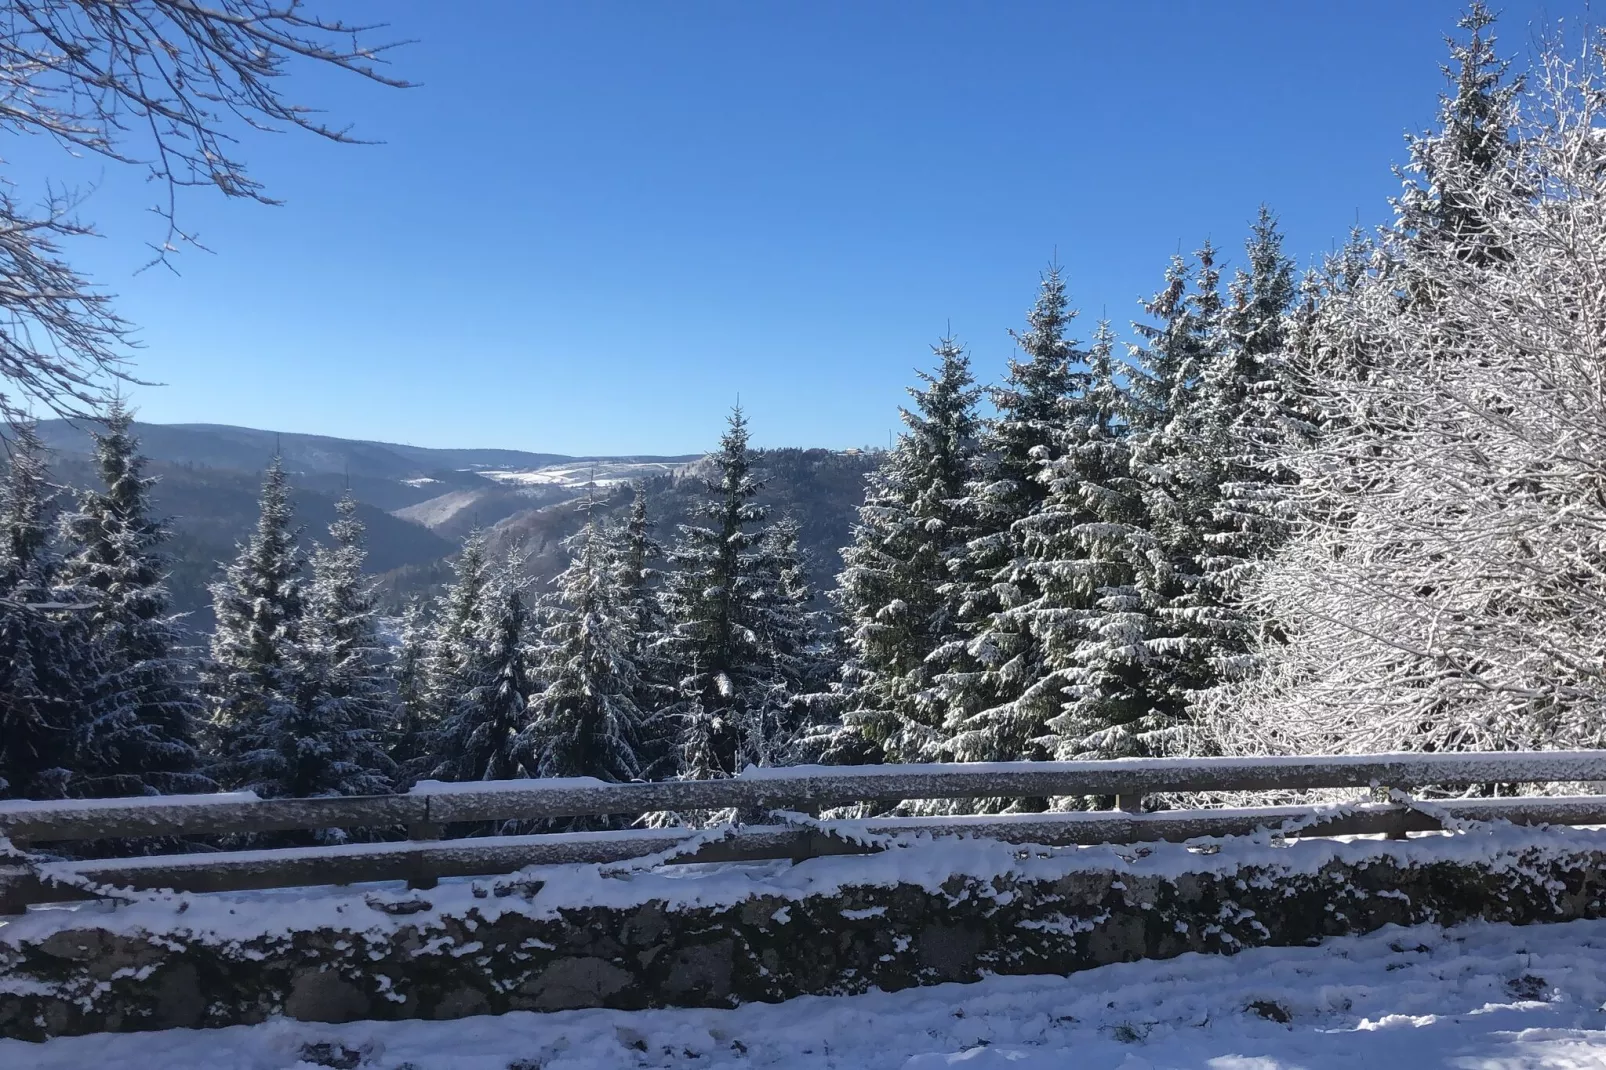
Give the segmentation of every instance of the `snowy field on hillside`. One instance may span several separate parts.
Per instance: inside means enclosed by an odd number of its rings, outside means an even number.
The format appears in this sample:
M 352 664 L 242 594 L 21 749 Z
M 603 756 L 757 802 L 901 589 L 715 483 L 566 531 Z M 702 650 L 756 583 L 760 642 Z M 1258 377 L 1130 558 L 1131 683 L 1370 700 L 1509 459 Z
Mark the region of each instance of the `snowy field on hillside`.
M 1392 928 L 1366 937 L 1336 939 L 1318 948 L 1250 950 L 1234 957 L 1190 955 L 1168 961 L 1116 965 L 1065 977 L 995 977 L 973 984 L 747 1006 L 734 1010 L 585 1011 L 472 1018 L 448 1022 L 359 1023 L 331 1026 L 278 1020 L 256 1027 L 57 1039 L 40 1045 L 0 1040 L 0 1067 L 17 1070 L 311 1070 L 322 1065 L 364 1070 L 675 1070 L 694 1068 L 825 1070 L 1327 1070 L 1362 1066 L 1371 1070 L 1574 1070 L 1606 1068 L 1606 921 L 1539 926 L 1471 925 L 1447 931 L 1436 927 Z
M 537 469 L 477 469 L 477 475 L 496 482 L 515 485 L 553 485 L 567 487 L 582 487 L 589 482 L 604 487 L 658 475 L 671 475 L 688 466 L 686 461 L 661 461 L 639 462 L 598 460 L 551 465 Z

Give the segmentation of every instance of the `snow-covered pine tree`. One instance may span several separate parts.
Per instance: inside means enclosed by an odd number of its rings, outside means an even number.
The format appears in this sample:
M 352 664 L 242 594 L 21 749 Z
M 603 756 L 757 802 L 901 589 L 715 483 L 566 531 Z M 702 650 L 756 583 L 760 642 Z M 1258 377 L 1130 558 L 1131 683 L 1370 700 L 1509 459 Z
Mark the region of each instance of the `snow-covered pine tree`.
M 304 609 L 303 572 L 305 559 L 298 542 L 282 458 L 276 455 L 265 472 L 255 530 L 211 590 L 216 621 L 208 659 L 201 666 L 202 688 L 209 705 L 209 724 L 215 739 L 216 779 L 227 787 L 253 790 L 266 797 L 294 795 L 302 780 L 294 742 L 303 730 L 297 673 L 298 646 Z
M 941 704 L 933 694 L 933 670 L 928 660 L 939 647 L 960 637 L 955 602 L 950 585 L 957 558 L 964 553 L 971 531 L 962 504 L 970 482 L 977 474 L 977 404 L 982 391 L 975 386 L 967 353 L 951 336 L 932 348 L 939 362 L 934 372 L 917 371 L 923 386 L 910 388 L 914 409 L 899 409 L 906 430 L 870 477 L 833 599 L 845 622 L 847 656 L 843 677 L 846 728 L 874 749 L 868 753 L 894 761 L 921 761 L 937 754 L 944 718 Z
M 303 716 L 294 745 L 298 754 L 308 756 L 292 781 L 299 795 L 373 795 L 393 791 L 395 766 L 388 754 L 387 730 L 396 721 L 397 699 L 390 673 L 390 654 L 378 632 L 377 615 L 362 569 L 366 556 L 363 525 L 357 517 L 357 504 L 348 491 L 337 503 L 337 515 L 329 530 L 332 541 L 313 552 L 303 623 L 296 648 L 298 685 L 297 706 Z
M 1312 427 L 1305 402 L 1299 398 L 1284 355 L 1295 290 L 1292 262 L 1282 253 L 1282 237 L 1269 210 L 1263 205 L 1246 244 L 1246 266 L 1235 273 L 1221 318 L 1221 330 L 1200 384 L 1198 424 L 1214 465 L 1206 472 L 1211 508 L 1201 524 L 1203 535 L 1200 621 L 1211 631 L 1211 686 L 1223 677 L 1250 671 L 1254 662 L 1247 652 L 1250 634 L 1257 623 L 1238 610 L 1235 600 L 1252 572 L 1286 537 L 1286 525 L 1279 508 L 1294 475 L 1276 460 L 1280 442 L 1309 433 Z
M 1184 747 L 1192 695 L 1214 682 L 1220 610 L 1205 578 L 1205 536 L 1218 504 L 1217 454 L 1222 448 L 1204 403 L 1205 371 L 1217 362 L 1222 339 L 1219 276 L 1214 249 L 1207 243 L 1197 254 L 1197 272 L 1181 257 L 1172 258 L 1162 290 L 1144 307 L 1153 322 L 1134 325 L 1142 339 L 1129 373 L 1131 471 L 1144 507 L 1140 565 L 1135 579 L 1140 610 L 1148 619 L 1145 631 L 1149 706 L 1144 729 L 1150 748 Z
M 981 441 L 981 473 L 968 485 L 964 507 L 974 530 L 963 554 L 957 557 L 951 591 L 963 637 L 944 644 L 932 656 L 941 667 L 937 695 L 946 717 L 939 754 L 960 761 L 1016 760 L 1046 757 L 1046 723 L 1059 712 L 1059 688 L 1047 678 L 1042 649 L 1030 621 L 1045 597 L 1029 564 L 1025 543 L 1029 525 L 1049 494 L 1040 473 L 1053 460 L 1068 422 L 1083 418 L 1076 401 L 1087 385 L 1082 354 L 1067 333 L 1074 316 L 1059 269 L 1051 268 L 1044 276 L 1026 331 L 1016 336 L 1025 359 L 1010 361 L 1005 384 L 990 391 L 997 415 L 986 422 Z
M 630 510 L 624 526 L 620 581 L 622 602 L 630 627 L 629 652 L 638 680 L 633 698 L 641 717 L 638 753 L 642 776 L 650 778 L 659 770 L 674 768 L 677 727 L 676 717 L 663 713 L 676 703 L 678 680 L 673 679 L 662 658 L 662 641 L 667 628 L 660 601 L 664 549 L 654 534 L 655 526 L 649 515 L 647 485 L 641 480 L 632 484 Z
M 396 695 L 396 721 L 391 731 L 389 756 L 395 765 L 398 790 L 404 790 L 426 773 L 429 760 L 429 741 L 435 728 L 428 692 L 428 663 L 432 631 L 423 602 L 415 598 L 409 601 L 402 616 L 399 643 L 394 655 L 393 667 Z
M 1495 36 L 1489 31 L 1497 18 L 1481 0 L 1474 0 L 1457 24 L 1469 37 L 1450 41 L 1451 64 L 1442 70 L 1453 83 L 1452 92 L 1442 95 L 1436 132 L 1409 140 L 1410 161 L 1405 170 L 1405 189 L 1396 203 L 1396 230 L 1416 245 L 1452 247 L 1469 262 L 1483 264 L 1504 258 L 1506 254 L 1491 240 L 1490 229 L 1478 190 L 1487 178 L 1507 168 L 1513 157 L 1512 122 L 1523 83 L 1521 76 L 1507 80 L 1510 63 L 1497 55 Z M 1407 292 L 1418 298 L 1429 296 L 1419 289 L 1424 280 L 1410 280 Z
M 0 798 L 56 799 L 80 794 L 79 759 L 89 725 L 90 694 L 83 685 L 100 675 L 82 617 L 91 604 L 90 593 L 62 581 L 60 557 L 51 540 L 55 498 L 41 444 L 32 425 L 15 425 L 5 445 L 8 455 L 5 481 L 0 486 Z
M 430 777 L 450 781 L 470 781 L 512 779 L 530 775 L 519 741 L 529 723 L 528 699 L 535 689 L 528 638 L 528 615 L 524 600 L 524 582 L 510 564 L 487 575 L 477 596 L 481 608 L 466 616 L 454 639 L 462 660 L 448 679 L 461 691 L 441 697 L 449 702 L 431 747 L 436 762 Z M 454 605 L 448 595 L 448 609 Z
M 753 478 L 746 419 L 738 406 L 732 412 L 719 451 L 710 457 L 718 478 L 704 480 L 707 495 L 697 506 L 695 515 L 705 523 L 681 525 L 660 598 L 668 629 L 658 644 L 671 679 L 677 680 L 677 701 L 672 711 L 681 727 L 681 754 L 687 753 L 684 741 L 694 719 L 707 739 L 708 769 L 727 776 L 737 771 L 749 720 L 760 711 L 772 677 L 772 659 L 762 634 L 768 623 L 766 604 L 777 575 L 772 567 L 773 547 L 766 536 L 767 509 L 754 501 L 762 485 Z
M 170 535 L 164 522 L 153 515 L 150 491 L 156 480 L 143 474 L 144 461 L 131 430 L 132 414 L 116 399 L 105 416 L 104 430 L 94 434 L 94 459 L 104 489 L 82 492 L 77 510 L 62 517 L 63 539 L 71 551 L 63 566 L 63 583 L 76 587 L 93 600 L 93 610 L 79 614 L 85 638 L 93 647 L 97 676 L 84 684 L 89 720 L 79 757 L 80 793 L 108 796 L 215 791 L 215 783 L 200 773 L 195 733 L 203 715 L 202 705 L 185 680 L 186 666 L 174 650 L 179 640 L 177 618 L 170 613 L 162 546 Z
M 571 564 L 555 579 L 555 589 L 546 601 L 541 678 L 545 686 L 531 701 L 530 720 L 519 746 L 532 773 L 545 777 L 588 776 L 611 782 L 629 781 L 641 776 L 641 713 L 634 700 L 641 687 L 635 660 L 636 609 L 630 602 L 629 580 L 644 570 L 632 561 L 633 540 L 620 544 L 619 536 L 592 509 L 583 528 L 564 542 Z
M 468 668 L 484 641 L 489 610 L 490 586 L 495 573 L 488 559 L 484 532 L 476 528 L 465 537 L 459 552 L 452 564 L 454 579 L 439 599 L 433 615 L 433 629 L 429 640 L 424 674 L 423 699 L 429 724 L 437 728 L 451 712 L 458 698 L 471 686 L 466 676 Z M 447 755 L 434 755 L 428 764 L 432 767 L 445 759 Z
M 1048 725 L 1053 757 L 1063 760 L 1133 756 L 1148 752 L 1148 736 L 1156 729 L 1149 685 L 1152 658 L 1147 644 L 1154 627 L 1138 583 L 1149 546 L 1141 483 L 1131 475 L 1131 404 L 1119 377 L 1124 368 L 1115 357 L 1115 337 L 1107 321 L 1099 323 L 1088 358 L 1090 384 L 1081 404 L 1088 416 L 1066 426 L 1057 457 L 1043 469 L 1050 495 L 1028 532 L 1032 566 L 1053 598 L 1034 618 L 1052 683 L 1060 687 L 1064 705 Z
M 754 570 L 755 581 L 751 602 L 752 623 L 765 664 L 760 674 L 760 698 L 747 715 L 738 765 L 774 766 L 791 762 L 801 733 L 809 724 L 809 709 L 828 684 L 833 668 L 822 647 L 821 614 L 812 608 L 814 594 L 808 580 L 806 563 L 799 545 L 799 524 L 791 517 L 781 517 L 765 531 Z

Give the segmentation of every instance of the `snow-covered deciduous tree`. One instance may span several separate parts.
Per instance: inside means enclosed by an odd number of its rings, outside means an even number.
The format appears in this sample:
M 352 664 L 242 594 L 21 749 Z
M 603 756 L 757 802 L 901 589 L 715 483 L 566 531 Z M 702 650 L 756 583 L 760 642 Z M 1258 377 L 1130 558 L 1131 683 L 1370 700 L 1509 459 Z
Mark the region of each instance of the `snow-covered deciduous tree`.
M 1606 409 L 1601 381 L 1606 330 L 1606 39 L 1596 37 L 1581 60 L 1548 53 L 1523 94 L 1506 91 L 1479 73 L 1499 69 L 1488 54 L 1483 9 L 1475 8 L 1440 136 L 1418 142 L 1396 228 L 1370 270 L 1344 288 L 1319 325 L 1332 339 L 1293 347 L 1290 360 L 1320 415 L 1320 436 L 1290 443 L 1282 460 L 1299 477 L 1289 504 L 1294 537 L 1249 587 L 1249 607 L 1280 626 L 1256 650 L 1264 666 L 1259 675 L 1212 695 L 1205 707 L 1215 736 L 1231 751 L 1367 751 L 1599 746 L 1606 742 L 1606 654 L 1598 625 L 1606 610 Z
M 186 664 L 174 650 L 179 641 L 178 619 L 170 613 L 163 546 L 169 536 L 165 523 L 152 514 L 151 490 L 156 480 L 143 474 L 144 461 L 131 431 L 132 415 L 118 400 L 105 415 L 104 431 L 94 434 L 94 459 L 104 489 L 83 492 L 76 510 L 61 519 L 68 553 L 62 579 L 92 601 L 93 608 L 77 618 L 94 653 L 94 679 L 83 681 L 88 720 L 78 759 L 82 791 L 108 796 L 210 791 L 216 784 L 199 773 L 195 732 L 204 712 L 186 680 Z
M 955 339 L 945 338 L 933 349 L 938 361 L 935 372 L 918 372 L 923 385 L 910 389 L 915 408 L 899 410 L 907 429 L 870 477 L 834 596 L 846 630 L 847 659 L 843 675 L 845 725 L 871 748 L 868 753 L 896 761 L 920 761 L 936 753 L 944 720 L 942 703 L 933 695 L 933 672 L 928 659 L 939 646 L 960 637 L 951 585 L 957 558 L 963 553 L 971 532 L 962 505 L 970 481 L 977 475 L 978 389 L 974 384 L 968 356 Z
M 156 209 L 168 222 L 167 234 L 151 248 L 163 259 L 191 238 L 175 222 L 176 195 L 182 187 L 209 186 L 225 196 L 273 203 L 240 155 L 241 135 L 253 129 L 298 129 L 336 142 L 354 140 L 347 130 L 285 96 L 283 76 L 299 65 L 341 69 L 382 84 L 402 85 L 380 70 L 386 45 L 371 40 L 371 30 L 273 0 L 132 0 L 111 6 L 84 0 L 43 0 L 11 6 L 0 32 L 0 49 L 9 59 L 0 68 L 0 94 L 8 101 L 2 121 L 7 132 L 40 134 L 71 152 L 138 169 L 164 189 Z M 0 182 L 0 272 L 7 281 L 0 299 L 0 419 L 19 424 L 31 410 L 90 418 L 108 399 L 108 387 L 125 378 L 130 326 L 113 313 L 109 296 L 71 268 L 60 252 L 61 240 L 94 232 L 74 214 L 78 199 L 49 182 L 39 208 L 9 181 Z

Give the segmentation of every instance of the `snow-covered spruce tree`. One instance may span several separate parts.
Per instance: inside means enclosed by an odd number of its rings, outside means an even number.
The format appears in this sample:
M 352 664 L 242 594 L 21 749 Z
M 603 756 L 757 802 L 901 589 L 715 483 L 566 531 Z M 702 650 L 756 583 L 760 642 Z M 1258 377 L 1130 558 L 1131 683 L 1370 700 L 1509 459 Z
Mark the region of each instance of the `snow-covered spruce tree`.
M 393 669 L 396 695 L 395 722 L 389 734 L 389 755 L 396 768 L 397 788 L 404 790 L 426 773 L 429 760 L 429 740 L 435 726 L 427 690 L 431 627 L 423 603 L 415 598 L 404 608 L 398 645 L 394 654 Z
M 698 504 L 695 515 L 705 523 L 681 525 L 660 597 L 667 629 L 657 645 L 679 693 L 673 711 L 684 735 L 694 720 L 705 727 L 712 769 L 725 776 L 738 772 L 745 739 L 753 738 L 752 723 L 760 714 L 775 678 L 775 653 L 766 638 L 773 627 L 776 546 L 764 524 L 768 511 L 754 501 L 761 487 L 752 474 L 746 421 L 739 407 L 733 410 L 719 451 L 711 457 L 718 478 L 705 480 L 707 497 Z
M 1148 753 L 1148 736 L 1156 727 L 1150 688 L 1152 619 L 1138 581 L 1147 565 L 1148 538 L 1142 484 L 1131 475 L 1131 403 L 1120 381 L 1113 334 L 1107 321 L 1098 326 L 1088 358 L 1090 383 L 1080 405 L 1087 415 L 1065 426 L 1057 457 L 1043 468 L 1050 495 L 1039 514 L 1025 526 L 1031 566 L 1049 597 L 1032 618 L 1045 652 L 1046 684 L 1058 688 L 1063 699 L 1059 714 L 1049 721 L 1047 739 L 1057 760 L 1131 756 Z
M 1147 658 L 1144 685 L 1149 700 L 1143 730 L 1148 750 L 1185 749 L 1192 695 L 1214 683 L 1226 615 L 1206 576 L 1207 536 L 1220 503 L 1219 461 L 1225 446 L 1208 403 L 1206 371 L 1220 361 L 1222 305 L 1214 250 L 1207 243 L 1197 254 L 1197 273 L 1182 257 L 1173 258 L 1163 289 L 1145 306 L 1152 322 L 1134 324 L 1144 342 L 1134 351 L 1129 386 L 1130 470 L 1145 512 L 1141 532 L 1134 533 L 1141 558 L 1135 579 Z
M 760 697 L 746 718 L 738 765 L 772 766 L 792 763 L 801 732 L 811 726 L 810 709 L 836 673 L 822 643 L 821 613 L 811 608 L 815 594 L 808 581 L 806 564 L 799 543 L 799 525 L 791 517 L 783 517 L 768 528 L 760 545 L 751 606 L 753 625 L 766 665 L 761 674 Z
M 304 603 L 303 578 L 304 556 L 299 546 L 282 458 L 275 456 L 264 475 L 256 528 L 211 590 L 216 621 L 208 657 L 201 666 L 202 692 L 207 700 L 215 760 L 214 777 L 226 787 L 252 789 L 265 796 L 292 795 L 296 773 L 286 748 L 292 746 L 294 726 L 298 723 L 296 665 Z
M 1497 55 L 1495 37 L 1489 31 L 1496 19 L 1481 0 L 1475 0 L 1457 24 L 1469 37 L 1450 41 L 1451 65 L 1443 68 L 1453 90 L 1441 97 L 1437 129 L 1431 134 L 1411 139 L 1404 191 L 1396 203 L 1398 233 L 1415 245 L 1455 248 L 1458 255 L 1480 263 L 1504 258 L 1505 254 L 1492 239 L 1477 187 L 1487 177 L 1509 170 L 1513 148 L 1511 133 L 1515 105 L 1523 86 L 1522 78 L 1508 79 L 1509 62 Z M 1425 296 L 1416 285 L 1407 283 L 1407 292 L 1417 299 Z
M 555 579 L 555 591 L 546 599 L 542 640 L 542 688 L 531 701 L 530 721 L 519 744 L 534 775 L 546 777 L 588 776 L 611 782 L 629 781 L 641 776 L 641 713 L 634 699 L 641 686 L 634 655 L 636 621 L 626 585 L 631 545 L 620 545 L 619 532 L 609 529 L 593 508 L 583 528 L 564 542 L 571 564 Z
M 452 565 L 454 576 L 435 608 L 424 668 L 423 701 L 428 724 L 435 729 L 449 716 L 456 701 L 471 685 L 467 677 L 468 669 L 484 642 L 488 617 L 490 588 L 495 573 L 487 557 L 485 534 L 477 528 L 466 536 Z M 436 754 L 427 764 L 433 767 L 448 756 Z
M 205 691 L 213 702 L 212 724 L 217 738 L 219 781 L 267 797 L 318 797 L 385 793 L 391 790 L 391 766 L 381 734 L 389 715 L 384 663 L 362 577 L 362 529 L 348 495 L 331 530 L 335 543 L 316 552 L 311 590 L 303 588 L 305 558 L 298 544 L 282 461 L 276 456 L 264 480 L 257 528 L 212 592 L 217 619 L 210 660 L 203 666 Z M 346 833 L 331 830 L 311 836 L 316 841 L 342 841 Z
M 472 631 L 465 628 L 458 633 L 463 662 L 450 678 L 461 690 L 451 697 L 431 747 L 436 762 L 430 777 L 451 782 L 510 779 L 531 775 L 520 739 L 529 723 L 528 699 L 536 687 L 531 673 L 532 655 L 528 640 L 528 615 L 524 600 L 524 582 L 510 564 L 490 574 L 480 591 L 482 619 Z
M 1213 506 L 1204 537 L 1203 570 L 1215 614 L 1217 650 L 1213 656 L 1217 675 L 1245 670 L 1244 653 L 1252 624 L 1234 610 L 1235 593 L 1256 564 L 1286 537 L 1278 506 L 1293 475 L 1278 464 L 1276 442 L 1307 435 L 1312 427 L 1285 361 L 1290 313 L 1296 294 L 1293 266 L 1282 250 L 1283 239 L 1269 210 L 1263 205 L 1245 247 L 1246 266 L 1234 273 L 1221 319 L 1221 336 L 1210 363 L 1204 369 L 1200 400 L 1203 429 L 1214 441 Z
M 388 730 L 396 721 L 397 700 L 388 650 L 378 632 L 377 614 L 362 569 L 367 554 L 363 544 L 364 527 L 356 514 L 357 504 L 348 491 L 337 504 L 337 518 L 329 527 L 332 543 L 318 548 L 311 557 L 311 575 L 300 638 L 297 646 L 298 706 L 305 724 L 295 743 L 298 750 L 319 756 L 300 775 L 297 794 L 330 795 L 366 795 L 388 793 L 394 787 L 395 766 L 388 753 Z
M 663 663 L 661 640 L 667 630 L 660 599 L 663 577 L 664 549 L 654 534 L 655 526 L 648 513 L 648 491 L 645 483 L 637 480 L 632 486 L 630 510 L 622 534 L 623 545 L 620 560 L 621 602 L 630 623 L 629 654 L 637 673 L 637 684 L 633 697 L 641 717 L 638 753 L 643 778 L 651 778 L 662 770 L 673 770 L 677 763 L 674 754 L 678 724 L 675 715 L 664 713 L 676 703 L 678 680 L 672 678 L 672 670 Z
M 1047 678 L 1041 646 L 1030 622 L 1044 595 L 1025 551 L 1026 527 L 1048 497 L 1048 485 L 1039 477 L 1043 466 L 1053 460 L 1068 422 L 1083 417 L 1073 409 L 1086 384 L 1086 372 L 1077 369 L 1084 357 L 1066 333 L 1074 317 L 1060 273 L 1056 267 L 1045 274 L 1025 332 L 1016 336 L 1025 359 L 1011 360 L 1005 384 L 990 390 L 997 415 L 986 422 L 981 441 L 981 472 L 969 483 L 963 507 L 974 530 L 963 554 L 956 557 L 954 579 L 946 586 L 962 636 L 941 645 L 931 658 L 941 668 L 936 697 L 946 712 L 942 739 L 935 753 L 960 762 L 1046 758 L 1045 725 L 1059 712 L 1060 690 Z
M 80 794 L 79 759 L 88 731 L 91 692 L 83 685 L 100 675 L 83 621 L 92 593 L 62 582 L 60 557 L 51 539 L 55 497 L 39 440 L 31 424 L 18 424 L 7 443 L 7 473 L 0 487 L 0 797 L 54 799 Z
M 974 384 L 967 353 L 953 338 L 944 338 L 933 349 L 938 361 L 935 372 L 917 372 L 924 385 L 909 389 L 915 407 L 899 409 L 906 430 L 870 477 L 833 599 L 845 622 L 847 654 L 843 675 L 846 728 L 873 748 L 870 753 L 894 761 L 919 761 L 937 753 L 943 722 L 942 704 L 934 698 L 930 655 L 942 645 L 960 638 L 950 583 L 957 558 L 964 552 L 971 531 L 961 504 L 977 471 L 977 403 L 982 392 Z
M 1486 172 L 1471 164 L 1434 175 L 1434 188 L 1478 221 L 1433 241 L 1406 197 L 1381 270 L 1362 277 L 1339 306 L 1349 335 L 1367 339 L 1367 359 L 1358 369 L 1342 346 L 1295 349 L 1305 382 L 1324 382 L 1322 436 L 1285 457 L 1298 476 L 1294 538 L 1253 585 L 1251 606 L 1283 624 L 1284 635 L 1261 644 L 1265 672 L 1213 698 L 1212 728 L 1233 751 L 1342 751 L 1492 749 L 1606 744 L 1606 671 L 1598 623 L 1606 606 L 1606 516 L 1601 487 L 1606 421 L 1599 385 L 1606 291 L 1606 49 L 1598 37 L 1582 61 L 1547 55 L 1533 77 L 1537 85 L 1487 121 L 1487 128 L 1512 131 L 1508 161 Z
M 174 650 L 179 640 L 177 618 L 170 613 L 163 545 L 170 534 L 164 522 L 153 515 L 150 494 L 156 480 L 143 474 L 144 461 L 131 430 L 132 414 L 115 399 L 105 418 L 104 431 L 94 434 L 94 458 L 104 489 L 83 492 L 76 511 L 62 516 L 62 532 L 71 552 L 63 567 L 63 581 L 91 597 L 94 608 L 78 618 L 94 651 L 97 676 L 84 684 L 89 720 L 78 761 L 82 793 L 109 796 L 215 791 L 215 783 L 200 773 L 195 731 L 203 716 L 203 707 L 185 679 L 186 666 Z

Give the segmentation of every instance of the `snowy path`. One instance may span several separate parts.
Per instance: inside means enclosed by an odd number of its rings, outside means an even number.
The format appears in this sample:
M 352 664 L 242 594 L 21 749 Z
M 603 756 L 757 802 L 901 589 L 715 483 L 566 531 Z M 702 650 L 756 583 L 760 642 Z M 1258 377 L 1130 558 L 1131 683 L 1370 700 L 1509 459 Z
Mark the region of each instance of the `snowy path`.
M 1256 949 L 1232 958 L 1192 955 L 1165 962 L 1118 965 L 1063 978 L 994 978 L 976 984 L 742 1007 L 733 1011 L 572 1012 L 475 1018 L 449 1022 L 359 1023 L 337 1027 L 279 1021 L 256 1027 L 62 1039 L 37 1046 L 0 1040 L 0 1067 L 16 1070 L 309 1070 L 320 1064 L 382 1070 L 561 1070 L 730 1068 L 912 1070 L 1325 1070 L 1360 1066 L 1370 1070 L 1508 1070 L 1606 1068 L 1606 921 L 1529 927 L 1475 925 L 1447 932 L 1425 926 L 1333 941 L 1317 949 Z

